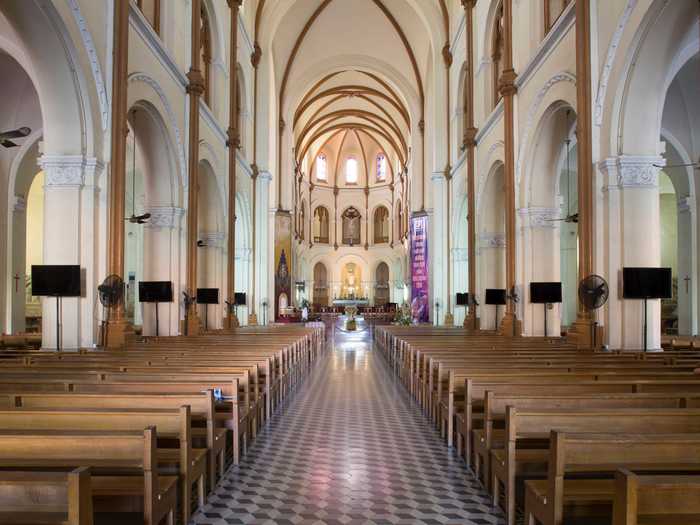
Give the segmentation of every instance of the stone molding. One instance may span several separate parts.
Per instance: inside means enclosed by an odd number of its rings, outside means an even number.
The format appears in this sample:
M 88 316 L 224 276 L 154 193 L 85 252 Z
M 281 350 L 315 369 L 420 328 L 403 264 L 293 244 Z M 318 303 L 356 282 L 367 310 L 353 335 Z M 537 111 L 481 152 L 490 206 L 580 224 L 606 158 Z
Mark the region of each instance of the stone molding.
M 146 227 L 156 229 L 176 229 L 179 225 L 179 221 L 185 214 L 185 209 L 183 208 L 171 206 L 157 206 L 148 208 L 148 212 L 151 213 L 151 217 L 148 223 L 146 223 Z
M 621 155 L 623 156 L 608 158 L 598 163 L 599 170 L 607 176 L 608 182 L 604 189 L 609 191 L 615 189 L 658 189 L 658 176 L 662 166 L 665 165 L 665 158 L 658 156 L 635 156 Z
M 199 232 L 198 238 L 205 242 L 206 247 L 213 248 L 223 248 L 226 235 L 224 232 Z
M 522 229 L 557 229 L 560 223 L 555 220 L 561 218 L 561 212 L 559 208 L 539 207 L 530 207 L 528 208 L 520 208 L 518 211 L 521 221 Z
M 101 172 L 103 164 L 95 158 L 78 155 L 56 155 L 44 154 L 38 160 L 38 164 L 45 173 L 45 188 L 56 188 L 60 187 L 69 188 L 80 188 L 84 186 L 86 180 L 92 183 L 95 176 Z
M 505 233 L 497 232 L 484 232 L 479 234 L 479 246 L 481 249 L 494 248 L 506 248 L 506 237 Z

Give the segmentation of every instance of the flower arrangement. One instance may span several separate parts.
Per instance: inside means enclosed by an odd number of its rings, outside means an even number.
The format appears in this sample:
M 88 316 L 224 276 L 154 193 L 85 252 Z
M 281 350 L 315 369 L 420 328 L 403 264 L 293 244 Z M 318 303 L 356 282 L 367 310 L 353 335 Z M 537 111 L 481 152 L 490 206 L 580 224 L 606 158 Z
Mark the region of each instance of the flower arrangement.
M 400 308 L 397 309 L 396 315 L 394 320 L 394 324 L 402 326 L 412 326 L 413 322 L 412 314 L 410 305 L 407 303 L 403 303 Z

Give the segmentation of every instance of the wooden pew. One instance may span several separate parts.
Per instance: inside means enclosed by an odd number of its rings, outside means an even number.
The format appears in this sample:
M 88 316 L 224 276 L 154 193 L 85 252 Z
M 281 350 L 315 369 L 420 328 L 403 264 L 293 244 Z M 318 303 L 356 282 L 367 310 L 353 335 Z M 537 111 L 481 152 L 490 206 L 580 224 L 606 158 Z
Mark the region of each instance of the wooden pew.
M 100 512 L 104 500 L 110 510 L 125 508 L 114 504 L 126 498 L 140 502 L 144 525 L 157 525 L 164 517 L 169 525 L 174 525 L 174 515 L 177 502 L 177 476 L 158 476 L 156 444 L 157 436 L 155 428 L 151 427 L 140 432 L 126 431 L 113 432 L 35 431 L 20 431 L 0 430 L 0 467 L 17 469 L 30 468 L 34 469 L 90 467 L 92 472 L 92 488 L 95 512 Z
M 605 478 L 621 468 L 657 473 L 680 472 L 695 473 L 700 471 L 700 434 L 617 434 L 570 433 L 552 431 L 547 480 L 528 480 L 525 484 L 525 525 L 535 525 L 538 521 L 544 525 L 564 525 L 565 508 L 575 509 L 578 516 L 584 514 L 587 507 L 609 506 L 611 516 L 615 490 L 615 480 Z M 572 473 L 588 473 L 587 479 L 565 479 Z
M 89 468 L 81 467 L 68 472 L 0 471 L 0 523 L 20 525 L 26 524 L 57 525 L 93 525 L 93 514 L 91 480 Z
M 198 506 L 203 507 L 206 493 L 207 449 L 192 449 L 190 406 L 184 406 L 177 409 L 82 409 L 73 408 L 51 409 L 29 409 L 0 411 L 0 426 L 6 430 L 105 431 L 136 431 L 153 424 L 161 439 L 175 440 L 180 445 L 176 448 L 157 447 L 157 463 L 159 471 L 164 474 L 173 472 L 179 475 L 183 523 L 188 523 L 191 512 L 190 495 L 194 484 L 198 493 Z
M 536 477 L 545 475 L 551 446 L 548 440 L 551 430 L 570 432 L 604 432 L 624 434 L 657 433 L 700 433 L 700 410 L 694 409 L 603 408 L 593 409 L 518 409 L 509 405 L 506 410 L 506 442 L 504 448 L 491 450 L 492 476 L 488 478 L 494 503 L 498 505 L 500 498 L 500 486 L 504 485 L 505 507 L 508 525 L 515 524 L 515 514 L 516 477 Z M 529 446 L 524 449 L 519 446 L 530 441 Z
M 615 474 L 615 490 L 613 506 L 613 525 L 642 525 L 646 524 L 663 525 L 700 525 L 700 476 L 637 475 L 626 469 L 620 469 Z
M 195 442 L 205 438 L 206 447 L 209 451 L 209 472 L 210 490 L 213 490 L 217 477 L 217 470 L 222 477 L 225 469 L 226 428 L 216 427 L 214 400 L 212 390 L 208 389 L 203 392 L 154 394 L 138 394 L 110 392 L 106 388 L 102 394 L 71 393 L 58 393 L 50 394 L 44 393 L 0 394 L 0 409 L 5 410 L 18 409 L 61 409 L 69 407 L 76 409 L 178 409 L 183 406 L 189 406 L 193 424 L 204 421 L 205 427 L 192 426 L 193 446 L 198 446 Z

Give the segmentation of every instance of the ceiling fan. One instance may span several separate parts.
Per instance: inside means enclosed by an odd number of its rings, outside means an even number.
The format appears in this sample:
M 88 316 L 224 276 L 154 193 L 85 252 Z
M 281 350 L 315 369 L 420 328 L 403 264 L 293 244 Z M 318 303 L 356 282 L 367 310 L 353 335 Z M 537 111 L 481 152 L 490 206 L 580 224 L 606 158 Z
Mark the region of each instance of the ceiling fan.
M 140 215 L 136 215 L 135 210 L 135 198 L 136 166 L 136 143 L 135 132 L 133 132 L 133 144 L 132 167 L 132 215 L 124 219 L 130 223 L 142 225 L 146 223 L 151 217 L 151 213 L 145 213 Z M 135 110 L 132 116 L 135 117 Z
M 31 133 L 31 129 L 28 127 L 20 127 L 20 128 L 13 130 L 2 132 L 0 132 L 0 143 L 3 147 L 8 148 L 18 147 L 19 145 L 11 140 L 9 139 L 15 139 L 27 137 Z
M 571 139 L 568 134 L 565 141 L 566 147 L 566 175 L 567 209 L 567 213 L 565 217 L 554 219 L 548 219 L 548 222 L 562 222 L 576 224 L 579 222 L 579 212 L 572 213 L 570 207 L 571 202 L 570 185 L 571 174 L 570 173 L 570 153 Z M 568 133 L 570 126 L 569 118 L 571 110 L 567 110 L 566 115 L 567 126 L 566 128 Z

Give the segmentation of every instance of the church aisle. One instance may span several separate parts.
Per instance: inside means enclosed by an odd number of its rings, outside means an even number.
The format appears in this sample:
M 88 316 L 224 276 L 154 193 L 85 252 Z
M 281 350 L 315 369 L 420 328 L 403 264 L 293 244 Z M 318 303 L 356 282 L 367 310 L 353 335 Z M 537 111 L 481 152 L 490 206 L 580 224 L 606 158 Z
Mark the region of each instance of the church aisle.
M 371 523 L 488 525 L 504 523 L 500 515 L 491 508 L 488 497 L 457 456 L 449 452 L 435 432 L 426 432 L 427 422 L 402 389 L 391 376 L 380 356 L 372 351 L 368 331 L 353 334 L 337 331 L 333 345 L 311 377 L 257 440 L 240 467 L 231 469 L 203 509 L 193 519 L 194 524 L 352 524 Z

